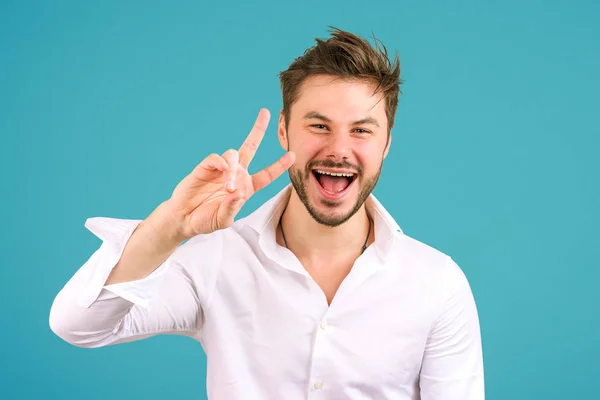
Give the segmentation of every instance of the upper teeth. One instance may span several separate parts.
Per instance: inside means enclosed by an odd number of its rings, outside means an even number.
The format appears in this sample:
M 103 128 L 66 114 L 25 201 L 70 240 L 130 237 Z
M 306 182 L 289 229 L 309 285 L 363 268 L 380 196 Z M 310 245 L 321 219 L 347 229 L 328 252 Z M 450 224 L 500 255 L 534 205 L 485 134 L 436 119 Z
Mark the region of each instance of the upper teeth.
M 354 175 L 351 173 L 337 173 L 325 171 L 319 170 L 315 171 L 320 174 L 328 175 L 332 176 L 351 177 Z

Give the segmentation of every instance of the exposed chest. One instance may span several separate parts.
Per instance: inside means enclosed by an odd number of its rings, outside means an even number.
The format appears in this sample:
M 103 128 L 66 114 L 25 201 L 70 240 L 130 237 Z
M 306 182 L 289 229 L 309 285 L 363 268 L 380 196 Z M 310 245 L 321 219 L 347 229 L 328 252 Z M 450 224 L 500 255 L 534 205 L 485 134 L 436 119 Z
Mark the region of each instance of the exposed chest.
M 323 292 L 327 300 L 327 304 L 330 306 L 336 293 L 344 280 L 348 275 L 353 265 L 349 264 L 341 267 L 333 268 L 332 267 L 328 268 L 320 267 L 322 268 L 305 268 L 311 277 Z

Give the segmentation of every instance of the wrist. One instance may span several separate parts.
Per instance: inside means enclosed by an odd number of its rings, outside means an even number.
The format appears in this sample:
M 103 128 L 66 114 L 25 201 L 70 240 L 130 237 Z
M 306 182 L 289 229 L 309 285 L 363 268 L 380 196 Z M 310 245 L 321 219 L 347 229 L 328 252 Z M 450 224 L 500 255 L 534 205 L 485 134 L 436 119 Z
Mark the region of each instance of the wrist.
M 179 218 L 176 211 L 167 200 L 158 206 L 148 217 L 144 222 L 152 232 L 153 242 L 156 246 L 163 247 L 170 249 L 178 246 L 184 241 L 188 239 L 183 232 L 183 218 Z

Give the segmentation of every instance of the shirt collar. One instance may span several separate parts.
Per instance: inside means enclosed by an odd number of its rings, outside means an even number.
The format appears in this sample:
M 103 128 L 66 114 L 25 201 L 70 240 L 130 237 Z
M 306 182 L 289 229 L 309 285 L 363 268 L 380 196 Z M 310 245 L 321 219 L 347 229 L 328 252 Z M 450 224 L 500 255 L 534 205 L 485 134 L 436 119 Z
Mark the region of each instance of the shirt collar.
M 246 217 L 239 220 L 238 223 L 243 227 L 250 227 L 259 237 L 259 242 L 271 248 L 275 248 L 275 232 L 281 215 L 288 201 L 292 189 L 292 185 L 288 184 L 256 210 Z M 397 232 L 403 234 L 402 230 L 394 219 L 372 193 L 368 198 L 365 203 L 367 210 L 374 220 L 375 241 L 373 245 L 376 249 L 377 253 L 380 258 L 384 259 L 388 252 L 392 244 Z

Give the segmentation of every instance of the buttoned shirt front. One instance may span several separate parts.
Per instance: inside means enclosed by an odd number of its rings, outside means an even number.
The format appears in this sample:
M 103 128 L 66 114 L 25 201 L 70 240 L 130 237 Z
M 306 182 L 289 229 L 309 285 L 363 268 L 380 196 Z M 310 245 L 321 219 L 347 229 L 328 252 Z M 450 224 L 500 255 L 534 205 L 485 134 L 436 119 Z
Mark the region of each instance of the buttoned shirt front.
M 134 230 L 141 221 L 98 217 L 86 220 L 86 227 L 102 240 L 102 244 L 58 293 L 50 311 L 50 326 L 57 335 L 73 345 L 92 348 L 143 339 L 159 334 L 187 335 L 201 343 L 207 355 L 207 391 L 210 400 L 256 399 L 261 400 L 339 399 L 442 400 L 484 400 L 483 360 L 478 314 L 470 286 L 463 272 L 451 257 L 406 235 L 372 194 L 365 204 L 374 221 L 375 240 L 356 261 L 329 306 L 323 292 L 291 251 L 276 243 L 276 227 L 291 190 L 289 185 L 249 216 L 236 221 L 230 228 L 194 237 L 184 243 L 153 273 L 141 280 L 109 285 L 104 284 Z

